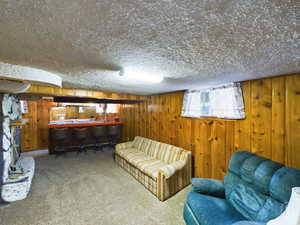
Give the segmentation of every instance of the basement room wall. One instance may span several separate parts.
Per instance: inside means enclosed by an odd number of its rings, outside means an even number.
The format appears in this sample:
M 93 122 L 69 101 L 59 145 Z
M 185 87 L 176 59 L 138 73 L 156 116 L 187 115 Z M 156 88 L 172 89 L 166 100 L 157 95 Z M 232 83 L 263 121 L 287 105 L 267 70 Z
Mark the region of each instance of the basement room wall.
M 22 132 L 22 152 L 33 151 L 35 150 L 46 149 L 48 148 L 48 125 L 50 118 L 50 108 L 57 105 L 50 100 L 40 100 L 38 101 L 27 101 L 28 105 L 29 113 L 23 115 L 22 117 L 28 119 L 28 123 L 23 127 Z M 118 99 L 129 99 L 134 100 L 138 98 L 134 95 L 131 95 L 116 93 L 100 91 L 79 89 L 70 89 L 47 87 L 33 85 L 27 92 L 27 93 L 43 95 L 53 95 L 66 96 L 87 97 L 107 98 Z M 112 119 L 118 115 L 113 114 L 108 116 L 107 119 Z M 88 115 L 84 114 L 79 118 L 88 118 Z
M 123 134 L 123 140 L 128 141 L 139 135 L 162 142 L 172 144 L 183 148 L 192 151 L 193 157 L 193 170 L 195 177 L 204 177 L 222 179 L 226 173 L 230 157 L 235 152 L 245 150 L 287 165 L 288 166 L 300 169 L 300 74 L 284 76 L 241 82 L 243 92 L 245 105 L 245 109 L 247 118 L 243 120 L 229 120 L 209 118 L 185 118 L 180 116 L 184 92 L 177 92 L 160 95 L 143 97 L 144 96 L 137 97 L 146 102 L 135 105 L 123 105 L 121 108 L 121 114 L 124 121 Z

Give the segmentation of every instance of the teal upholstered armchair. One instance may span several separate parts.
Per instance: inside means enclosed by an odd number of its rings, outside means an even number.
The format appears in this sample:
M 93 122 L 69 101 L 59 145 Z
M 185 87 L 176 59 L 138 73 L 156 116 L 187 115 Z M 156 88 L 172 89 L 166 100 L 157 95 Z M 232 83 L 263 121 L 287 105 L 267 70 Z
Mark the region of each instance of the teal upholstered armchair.
M 227 174 L 223 182 L 212 179 L 192 178 L 192 191 L 188 194 L 184 209 L 184 218 L 187 225 L 265 225 L 268 221 L 277 217 L 285 210 L 290 197 L 292 188 L 300 186 L 300 170 L 284 167 L 283 165 L 247 152 L 238 152 L 233 155 L 231 159 Z

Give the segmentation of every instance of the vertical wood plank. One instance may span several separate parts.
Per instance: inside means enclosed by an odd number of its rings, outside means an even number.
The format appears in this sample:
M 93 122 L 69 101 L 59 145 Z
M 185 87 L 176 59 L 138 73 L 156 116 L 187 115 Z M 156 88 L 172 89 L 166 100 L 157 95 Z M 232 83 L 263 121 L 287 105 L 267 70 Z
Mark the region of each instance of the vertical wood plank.
M 250 131 L 251 121 L 251 83 L 250 81 L 246 81 L 241 84 L 241 86 L 243 93 L 243 97 L 245 109 L 246 119 L 238 120 L 235 123 L 235 135 L 234 152 L 244 150 L 250 151 L 251 147 L 251 135 Z
M 300 144 L 300 75 L 295 75 L 293 76 L 288 76 L 286 79 L 287 92 L 286 101 L 287 104 L 286 109 L 286 117 L 287 137 L 286 141 L 287 143 L 287 151 L 286 164 L 291 167 L 300 168 L 300 152 L 299 148 Z
M 251 82 L 252 90 L 251 101 L 251 150 L 252 152 L 265 157 L 270 158 L 272 157 L 271 144 L 271 140 L 272 108 L 272 88 L 271 79 L 263 79 L 259 80 L 255 80 Z
M 195 141 L 194 162 L 194 166 L 193 164 L 195 178 L 196 177 L 207 177 L 207 178 L 211 177 L 211 166 L 210 168 L 211 161 L 211 157 L 210 153 L 211 147 L 209 140 L 210 136 L 210 126 L 208 122 L 203 120 L 196 120 L 195 125 Z
M 22 140 L 21 151 L 23 152 L 30 151 L 36 149 L 38 149 L 37 142 L 37 133 L 38 135 L 37 128 L 37 102 L 32 101 L 28 101 L 28 107 L 29 113 L 23 115 L 23 118 L 27 118 L 28 119 L 28 123 L 23 127 L 22 132 Z
M 49 110 L 51 106 L 51 102 L 50 102 L 46 100 L 41 100 L 37 102 L 37 148 L 40 149 L 47 149 L 48 147 L 48 132 L 49 114 Z
M 212 125 L 212 130 L 210 139 L 211 143 L 211 176 L 212 178 L 221 180 L 224 178 L 226 171 L 226 148 L 225 150 L 226 142 L 226 129 L 225 122 L 219 121 L 214 121 Z
M 202 157 L 202 163 L 200 166 L 202 165 L 202 176 L 206 178 L 212 178 L 212 172 L 211 174 L 212 168 L 211 170 L 212 166 L 211 161 L 212 163 L 211 156 L 211 143 L 212 141 L 211 130 L 213 122 L 208 120 L 207 121 L 203 120 L 200 125 L 200 138 L 201 136 L 200 143 L 200 149 Z
M 228 168 L 230 159 L 232 155 L 235 151 L 234 145 L 235 137 L 234 138 L 235 132 L 235 124 L 237 124 L 233 121 L 226 121 L 226 132 L 225 130 L 226 138 L 225 149 L 226 155 L 225 164 L 225 168 Z
M 284 164 L 285 162 L 285 107 L 285 77 L 277 77 L 272 79 L 272 134 L 271 132 L 272 137 L 271 146 L 270 146 L 272 150 L 272 158 L 273 160 Z
M 203 169 L 203 155 L 200 148 L 201 143 L 201 139 L 200 135 L 204 135 L 202 134 L 201 133 L 201 127 L 200 121 L 202 120 L 195 120 L 194 123 L 194 140 L 193 155 L 192 153 L 193 159 L 193 166 L 192 164 L 193 172 L 193 176 L 195 177 L 199 177 L 203 176 L 204 173 L 202 167 Z

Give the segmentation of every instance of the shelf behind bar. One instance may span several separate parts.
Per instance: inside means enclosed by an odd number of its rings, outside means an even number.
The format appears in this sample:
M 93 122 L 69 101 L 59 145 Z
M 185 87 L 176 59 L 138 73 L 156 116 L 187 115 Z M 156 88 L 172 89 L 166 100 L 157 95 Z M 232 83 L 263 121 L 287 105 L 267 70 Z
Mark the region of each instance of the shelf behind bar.
M 137 100 L 121 99 L 116 99 L 102 98 L 84 97 L 59 96 L 55 96 L 54 98 L 54 102 L 75 103 L 102 103 L 121 104 L 136 104 L 142 102 L 141 100 Z
M 75 127 L 87 127 L 96 126 L 113 125 L 120 125 L 124 123 L 122 122 L 100 122 L 94 121 L 92 122 L 82 122 L 74 123 L 58 124 L 48 124 L 48 128 L 58 128 Z

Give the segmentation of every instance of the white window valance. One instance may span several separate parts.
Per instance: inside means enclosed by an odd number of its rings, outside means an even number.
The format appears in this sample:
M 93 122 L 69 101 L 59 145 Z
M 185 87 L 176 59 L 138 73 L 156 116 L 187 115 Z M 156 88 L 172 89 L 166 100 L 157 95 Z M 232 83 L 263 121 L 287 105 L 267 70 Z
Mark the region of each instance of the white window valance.
M 182 113 L 181 115 L 184 117 L 195 117 L 197 118 L 206 116 L 210 117 L 214 117 L 232 119 L 241 119 L 245 118 L 244 105 L 242 91 L 239 83 L 233 83 L 211 88 L 196 90 L 187 90 L 185 93 L 183 102 Z

